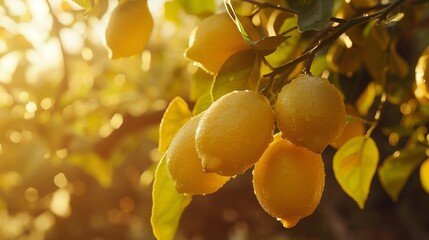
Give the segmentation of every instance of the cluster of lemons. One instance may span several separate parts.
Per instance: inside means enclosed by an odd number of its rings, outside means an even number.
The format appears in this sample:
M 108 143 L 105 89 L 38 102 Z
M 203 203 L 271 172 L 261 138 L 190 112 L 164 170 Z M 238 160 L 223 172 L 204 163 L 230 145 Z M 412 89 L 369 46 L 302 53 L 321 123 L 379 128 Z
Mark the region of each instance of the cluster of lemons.
M 341 93 L 326 79 L 302 74 L 284 86 L 277 96 L 274 106 L 270 105 L 269 100 L 259 92 L 244 90 L 231 92 L 219 98 L 205 111 L 189 120 L 177 133 L 170 144 L 167 154 L 167 165 L 170 177 L 174 180 L 176 189 L 179 193 L 194 194 L 207 194 L 215 192 L 225 184 L 230 178 L 243 173 L 253 167 L 253 187 L 257 199 L 264 210 L 282 222 L 285 227 L 293 227 L 301 218 L 311 215 L 319 203 L 323 192 L 325 181 L 325 171 L 321 154 L 328 144 L 338 147 L 355 135 L 363 134 L 364 128 L 361 123 L 346 123 L 346 110 Z M 185 56 L 195 62 L 209 73 L 216 74 L 227 59 L 236 52 L 251 48 L 246 43 L 227 12 L 214 15 L 203 20 L 192 33 Z M 276 135 L 275 126 L 280 130 Z
M 253 183 L 255 195 L 263 209 L 275 218 L 280 219 L 285 227 L 293 227 L 301 218 L 311 215 L 319 203 L 323 192 L 325 181 L 325 171 L 321 154 L 328 144 L 337 148 L 353 136 L 362 135 L 365 128 L 358 122 L 346 123 L 346 114 L 353 114 L 353 109 L 345 107 L 342 94 L 326 79 L 307 75 L 300 75 L 282 88 L 273 107 L 266 97 L 257 92 L 244 90 L 231 92 L 218 99 L 205 111 L 194 117 L 181 127 L 173 139 L 167 153 L 167 164 L 170 177 L 174 180 L 176 189 L 179 193 L 194 194 L 207 194 L 215 192 L 225 184 L 230 178 L 243 173 L 253 167 Z M 217 73 L 225 61 L 234 53 L 251 48 L 244 40 L 228 13 L 224 12 L 205 18 L 192 33 L 185 56 L 213 75 Z M 106 33 L 106 43 L 112 58 L 128 57 L 140 52 L 145 48 L 153 28 L 153 20 L 148 8 L 146 0 L 125 0 L 120 2 L 113 12 Z M 280 132 L 274 135 L 276 125 Z

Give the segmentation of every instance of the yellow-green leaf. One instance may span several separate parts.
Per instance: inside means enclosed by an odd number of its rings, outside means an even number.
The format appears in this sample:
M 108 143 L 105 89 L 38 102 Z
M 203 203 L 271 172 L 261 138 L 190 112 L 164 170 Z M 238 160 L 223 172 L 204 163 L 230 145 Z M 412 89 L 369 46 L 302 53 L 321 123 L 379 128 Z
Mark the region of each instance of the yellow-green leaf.
M 414 147 L 400 150 L 396 152 L 392 155 L 385 159 L 383 163 L 380 167 L 378 171 L 379 178 L 382 186 L 385 191 L 389 194 L 393 201 L 397 201 L 400 193 L 404 187 L 408 179 L 412 173 L 423 160 L 426 159 L 426 147 L 420 146 L 416 146 Z
M 362 115 L 366 115 L 373 104 L 375 98 L 378 94 L 377 85 L 375 82 L 370 82 L 367 86 L 363 93 L 362 93 L 356 101 L 356 105 L 359 113 Z
M 173 180 L 169 178 L 167 170 L 166 159 L 166 154 L 164 154 L 155 172 L 155 177 L 152 195 L 153 202 L 152 209 L 151 222 L 154 235 L 159 240 L 170 240 L 174 239 L 180 219 L 184 209 L 188 206 L 192 199 L 190 195 L 179 194 L 175 189 Z
M 198 99 L 195 104 L 193 110 L 193 114 L 196 115 L 197 115 L 202 112 L 206 110 L 210 106 L 212 102 L 212 98 L 210 94 L 211 93 L 207 93 L 199 98 Z
M 176 97 L 171 101 L 166 110 L 161 121 L 159 129 L 159 144 L 158 148 L 161 152 L 165 152 L 174 136 L 180 128 L 184 124 L 192 117 L 192 114 L 188 107 L 187 103 L 180 97 Z
M 426 159 L 423 163 L 420 168 L 420 178 L 421 184 L 424 190 L 428 193 L 429 193 L 429 159 Z
M 191 101 L 195 101 L 204 95 L 208 93 L 210 93 L 212 85 L 214 80 L 213 75 L 210 74 L 205 71 L 201 68 L 198 68 L 197 70 L 192 76 L 190 80 L 190 84 L 189 97 Z
M 369 193 L 371 183 L 376 170 L 379 158 L 378 148 L 372 138 L 361 136 L 353 138 L 344 144 L 336 153 L 333 160 L 333 168 L 336 179 L 342 188 L 351 198 L 355 200 L 361 209 L 363 209 Z
M 254 50 L 245 50 L 237 53 L 228 58 L 221 68 L 219 72 L 215 77 L 212 88 L 211 92 L 213 101 L 216 100 L 225 94 L 231 92 L 235 90 L 257 90 L 257 86 L 260 75 L 260 66 L 258 58 Z

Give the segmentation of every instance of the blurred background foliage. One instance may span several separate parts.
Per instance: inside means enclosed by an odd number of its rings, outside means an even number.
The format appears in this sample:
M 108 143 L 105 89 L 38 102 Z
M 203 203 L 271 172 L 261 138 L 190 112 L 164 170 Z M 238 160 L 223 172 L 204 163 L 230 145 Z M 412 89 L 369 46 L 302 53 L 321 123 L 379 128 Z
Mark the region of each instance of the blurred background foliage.
M 0 239 L 84 239 L 95 240 L 138 239 L 154 239 L 149 221 L 151 206 L 151 187 L 155 166 L 161 156 L 157 149 L 159 122 L 168 103 L 177 95 L 182 96 L 191 106 L 211 84 L 212 77 L 199 70 L 183 57 L 191 31 L 200 19 L 223 7 L 222 1 L 186 1 L 182 0 L 162 1 L 149 0 L 149 6 L 156 23 L 149 45 L 141 55 L 112 61 L 103 45 L 104 31 L 111 11 L 117 4 L 117 0 L 101 1 L 89 12 L 70 0 L 0 0 L 0 224 Z M 295 229 L 286 230 L 263 211 L 254 197 L 250 171 L 228 183 L 218 192 L 206 197 L 197 197 L 185 211 L 178 232 L 177 239 L 426 239 L 429 235 L 429 197 L 421 188 L 417 174 L 413 174 L 398 202 L 393 203 L 375 178 L 366 208 L 360 211 L 355 204 L 340 188 L 333 176 L 331 162 L 326 160 L 327 184 L 322 201 L 314 216 L 304 220 Z M 383 124 L 387 125 L 400 115 L 396 107 L 387 106 L 385 121 L 374 135 L 385 140 L 382 130 Z M 362 81 L 360 85 L 344 84 L 344 89 L 354 101 L 368 82 Z M 395 149 L 386 141 L 378 141 L 382 159 L 392 153 Z M 404 44 L 408 44 L 428 36 L 410 32 L 414 38 L 405 39 Z M 332 159 L 333 149 L 325 151 L 326 159 Z M 399 50 L 406 53 L 406 45 L 399 45 Z M 327 63 L 316 58 L 322 69 Z M 337 81 L 347 81 L 347 76 L 341 76 Z M 364 78 L 368 73 L 362 72 L 359 78 Z

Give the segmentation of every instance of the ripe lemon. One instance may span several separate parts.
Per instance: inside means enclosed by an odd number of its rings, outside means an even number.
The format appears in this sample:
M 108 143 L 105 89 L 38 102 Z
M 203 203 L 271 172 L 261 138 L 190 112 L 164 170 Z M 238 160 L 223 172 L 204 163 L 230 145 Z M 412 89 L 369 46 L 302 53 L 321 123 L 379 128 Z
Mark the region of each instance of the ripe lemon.
M 415 69 L 415 84 L 414 94 L 419 102 L 423 104 L 429 104 L 429 46 L 422 54 L 419 59 Z
M 201 117 L 201 113 L 184 124 L 182 127 L 177 133 L 170 144 L 167 154 L 167 166 L 169 175 L 174 181 L 176 190 L 180 193 L 195 194 L 207 194 L 215 192 L 225 184 L 230 179 L 227 177 L 221 176 L 215 173 L 208 173 L 204 172 L 201 163 L 201 159 L 199 158 L 195 148 L 195 132 Z
M 420 168 L 419 174 L 420 178 L 420 181 L 423 188 L 428 194 L 429 192 L 429 159 L 426 159 L 422 164 Z
M 296 145 L 304 147 L 316 153 L 321 153 L 331 141 L 340 135 L 346 123 L 346 112 L 342 94 L 326 79 L 302 74 L 283 87 L 279 94 L 274 108 L 278 125 L 284 137 Z
M 363 136 L 365 132 L 365 127 L 363 122 L 356 120 L 357 121 L 353 121 L 347 122 L 341 134 L 329 144 L 334 148 L 339 149 L 342 145 L 352 138 L 355 137 L 359 136 Z M 347 104 L 346 107 L 346 113 L 351 116 L 356 117 L 360 116 L 359 115 L 356 109 L 351 105 Z
M 153 27 L 153 20 L 147 4 L 147 0 L 128 0 L 119 3 L 112 13 L 110 20 L 105 33 L 105 38 L 106 44 L 110 51 L 111 58 L 115 58 L 128 57 L 142 52 L 146 46 L 149 40 Z
M 206 71 L 212 74 L 216 74 L 227 59 L 235 53 L 246 49 L 250 49 L 250 46 L 246 43 L 234 22 L 230 17 L 227 12 L 222 12 L 208 17 L 199 23 L 197 27 L 192 32 L 189 41 L 189 46 L 185 52 L 185 56 L 189 59 L 194 61 Z
M 298 147 L 286 140 L 280 139 L 273 142 L 264 153 L 261 158 L 255 165 L 253 172 L 253 186 L 256 197 L 263 209 L 272 216 L 280 220 L 285 228 L 289 228 L 295 226 L 300 219 L 312 214 L 320 202 L 324 188 L 325 180 L 325 175 L 324 164 L 320 154 L 317 154 L 304 148 Z
M 223 96 L 212 104 L 202 117 L 199 123 L 195 138 L 195 141 L 198 154 L 202 160 L 202 164 L 204 169 L 209 172 L 215 172 L 221 175 L 228 176 L 234 176 L 242 173 L 251 167 L 260 157 L 272 140 L 272 135 L 274 123 L 274 118 L 272 109 L 267 98 L 257 92 L 247 91 L 234 91 Z

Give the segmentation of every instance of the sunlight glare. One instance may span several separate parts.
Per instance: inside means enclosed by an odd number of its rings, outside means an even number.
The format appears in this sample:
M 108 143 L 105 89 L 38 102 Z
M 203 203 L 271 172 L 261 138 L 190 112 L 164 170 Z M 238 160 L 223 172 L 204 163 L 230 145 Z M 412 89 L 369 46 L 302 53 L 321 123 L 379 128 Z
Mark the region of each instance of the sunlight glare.
M 29 101 L 25 106 L 26 111 L 29 113 L 33 113 L 37 111 L 37 107 L 36 103 L 35 103 L 31 101 Z
M 20 132 L 16 131 L 11 131 L 9 135 L 9 138 L 11 142 L 17 144 L 21 142 L 22 140 L 22 134 Z
M 27 7 L 25 3 L 21 0 L 5 0 L 5 5 L 8 8 L 10 15 L 15 16 L 23 16 L 27 14 Z
M 61 149 L 60 149 L 56 151 L 56 155 L 60 158 L 63 159 L 67 157 L 68 155 L 68 150 L 65 148 Z
M 7 93 L 2 91 L 0 91 L 0 107 L 5 106 L 9 106 L 13 105 L 14 101 L 13 97 Z
M 56 215 L 62 217 L 68 217 L 71 213 L 71 209 L 69 204 L 70 202 L 70 195 L 69 191 L 63 188 L 56 190 L 53 194 L 52 201 L 51 199 L 50 206 L 50 210 Z
M 150 169 L 146 169 L 148 170 L 145 170 L 142 174 L 140 178 L 140 184 L 143 186 L 149 186 L 152 182 L 154 178 L 153 170 L 152 172 Z
M 86 47 L 82 50 L 82 58 L 86 61 L 91 61 L 93 58 L 93 52 L 90 48 Z
M 345 45 L 347 49 L 348 47 L 348 49 L 352 47 L 353 45 L 353 43 L 349 36 L 347 34 L 343 33 L 340 37 L 340 39 Z
M 118 129 L 123 123 L 123 118 L 122 114 L 118 113 L 115 113 L 110 120 L 110 126 L 114 129 Z
M 54 184 L 59 188 L 63 188 L 67 186 L 68 182 L 68 181 L 65 174 L 61 172 L 56 175 L 55 174 L 54 180 Z
M 7 54 L 0 58 L 0 82 L 7 83 L 11 82 L 13 78 L 13 75 L 22 57 L 22 53 L 17 51 L 8 53 Z
M 44 110 L 49 110 L 53 105 L 53 100 L 50 98 L 43 98 L 40 103 L 41 108 Z
M 39 198 L 38 190 L 32 187 L 26 189 L 24 194 L 27 201 L 32 202 L 34 202 L 38 200 Z
M 147 72 L 150 70 L 151 62 L 151 52 L 148 50 L 144 50 L 142 53 L 142 62 L 141 67 L 142 71 Z
M 49 230 L 55 223 L 55 218 L 53 214 L 48 211 L 46 211 L 42 213 L 34 219 L 34 225 L 36 229 L 42 232 L 45 232 Z

